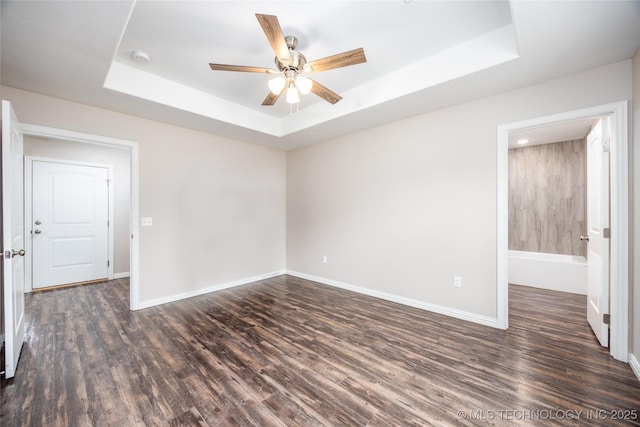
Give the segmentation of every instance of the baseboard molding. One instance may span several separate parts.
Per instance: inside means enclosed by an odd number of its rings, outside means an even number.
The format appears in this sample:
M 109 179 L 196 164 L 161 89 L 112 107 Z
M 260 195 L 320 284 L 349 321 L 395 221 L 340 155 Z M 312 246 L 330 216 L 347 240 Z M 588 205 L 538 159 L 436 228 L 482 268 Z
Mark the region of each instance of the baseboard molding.
M 144 309 L 189 298 L 206 294 L 258 281 L 267 279 L 285 274 L 284 270 L 268 273 L 263 275 L 255 276 L 221 284 L 199 289 L 192 291 L 161 298 L 154 299 L 140 302 L 138 308 L 139 309 Z
M 113 278 L 113 279 L 117 279 L 128 278 L 130 277 L 130 272 L 123 272 L 119 273 L 114 273 Z
M 628 358 L 628 362 L 631 367 L 632 370 L 638 379 L 639 381 L 640 379 L 640 363 L 633 353 L 629 353 Z
M 308 280 L 335 287 L 378 298 L 424 310 L 483 325 L 498 328 L 497 318 L 493 318 L 433 304 L 427 303 L 422 301 L 357 286 L 338 281 L 295 271 L 287 270 L 286 274 Z

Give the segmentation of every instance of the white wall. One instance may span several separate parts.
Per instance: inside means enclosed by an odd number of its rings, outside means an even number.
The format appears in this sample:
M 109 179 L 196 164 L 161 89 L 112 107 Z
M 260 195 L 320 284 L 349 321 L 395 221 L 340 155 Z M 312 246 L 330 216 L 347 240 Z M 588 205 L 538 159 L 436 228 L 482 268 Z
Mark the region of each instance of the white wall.
M 412 300 L 476 315 L 496 319 L 496 175 L 497 171 L 496 129 L 498 125 L 631 98 L 631 61 L 625 61 L 593 70 L 373 128 L 287 153 L 287 269 Z M 462 288 L 453 288 L 453 275 L 462 276 Z M 328 264 L 321 262 L 324 255 L 328 256 Z
M 130 155 L 128 150 L 116 149 L 90 144 L 26 135 L 24 139 L 24 153 L 29 156 L 106 165 L 111 165 L 113 169 L 112 181 L 114 196 L 113 204 L 114 208 L 114 274 L 128 274 L 130 270 L 129 263 L 130 255 Z
M 140 304 L 157 302 L 204 289 L 280 271 L 285 268 L 285 153 L 265 147 L 224 138 L 7 87 L 2 87 L 2 97 L 11 101 L 17 114 L 23 122 L 139 142 L 140 194 L 140 215 L 153 217 L 153 226 L 140 228 Z

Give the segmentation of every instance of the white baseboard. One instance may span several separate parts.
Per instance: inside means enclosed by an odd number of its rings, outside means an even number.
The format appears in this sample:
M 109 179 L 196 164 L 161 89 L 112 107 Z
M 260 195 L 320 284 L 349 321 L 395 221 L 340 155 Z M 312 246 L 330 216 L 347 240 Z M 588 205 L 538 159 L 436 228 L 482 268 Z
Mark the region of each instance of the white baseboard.
M 285 274 L 285 270 L 283 270 L 247 278 L 199 289 L 192 291 L 161 298 L 154 299 L 140 302 L 137 309 L 143 309 L 184 299 L 206 294 L 258 281 L 267 279 Z
M 123 272 L 119 273 L 114 273 L 113 278 L 113 279 L 117 279 L 128 278 L 130 277 L 130 272 Z
M 447 307 L 428 303 L 422 301 L 370 289 L 341 282 L 290 270 L 286 270 L 286 274 L 332 286 L 374 297 L 440 314 L 496 328 L 498 328 L 497 318 L 493 318 Z
M 628 358 L 628 362 L 631 367 L 632 370 L 638 379 L 639 381 L 640 379 L 640 363 L 633 353 L 629 353 Z

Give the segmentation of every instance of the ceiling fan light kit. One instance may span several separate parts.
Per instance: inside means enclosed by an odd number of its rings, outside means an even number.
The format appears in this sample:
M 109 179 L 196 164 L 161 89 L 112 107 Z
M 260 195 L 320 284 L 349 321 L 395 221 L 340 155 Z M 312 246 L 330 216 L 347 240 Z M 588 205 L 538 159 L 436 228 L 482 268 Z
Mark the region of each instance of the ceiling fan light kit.
M 299 76 L 295 79 L 295 83 L 297 88 L 300 92 L 300 93 L 304 95 L 308 94 L 311 90 L 312 89 L 313 81 L 303 76 Z
M 300 97 L 297 89 L 294 82 L 290 82 L 287 91 L 286 98 L 286 102 L 290 104 L 296 104 L 300 102 Z
M 274 95 L 278 95 L 283 89 L 287 82 L 287 81 L 283 76 L 279 76 L 277 77 L 272 79 L 268 81 L 268 86 L 270 90 Z
M 305 95 L 312 92 L 333 105 L 342 99 L 342 97 L 314 80 L 300 75 L 304 72 L 309 73 L 315 73 L 366 62 L 364 50 L 360 48 L 310 62 L 308 62 L 303 54 L 295 50 L 299 41 L 293 36 L 284 36 L 277 17 L 271 15 L 255 14 L 275 54 L 275 62 L 277 69 L 259 67 L 230 65 L 210 63 L 210 68 L 215 71 L 234 71 L 273 74 L 280 74 L 268 82 L 269 93 L 261 104 L 265 106 L 273 106 L 286 89 L 286 102 L 290 104 L 297 104 L 300 100 L 300 94 Z

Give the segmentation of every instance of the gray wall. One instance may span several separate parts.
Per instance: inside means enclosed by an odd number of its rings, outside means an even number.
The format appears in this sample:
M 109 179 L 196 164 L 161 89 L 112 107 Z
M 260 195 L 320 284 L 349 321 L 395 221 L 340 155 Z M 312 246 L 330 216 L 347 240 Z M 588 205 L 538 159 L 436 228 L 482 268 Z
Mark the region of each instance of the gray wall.
M 144 306 L 201 290 L 285 270 L 285 153 L 274 149 L 204 133 L 8 87 L 2 87 L 3 98 L 10 100 L 22 122 L 132 141 L 139 143 L 139 192 L 140 216 L 153 218 L 153 226 L 140 228 L 140 304 Z
M 586 214 L 585 210 L 586 192 L 586 158 L 585 139 L 509 149 L 509 249 L 523 251 L 586 256 L 586 244 L 580 241 L 580 235 L 586 234 Z
M 449 309 L 460 312 L 497 319 L 497 153 L 496 130 L 499 125 L 631 98 L 631 61 L 625 61 L 586 72 L 519 89 L 355 133 L 287 153 L 287 268 L 310 275 Z M 453 287 L 453 275 L 462 276 L 462 288 Z M 328 263 L 321 262 L 324 255 L 328 256 Z

